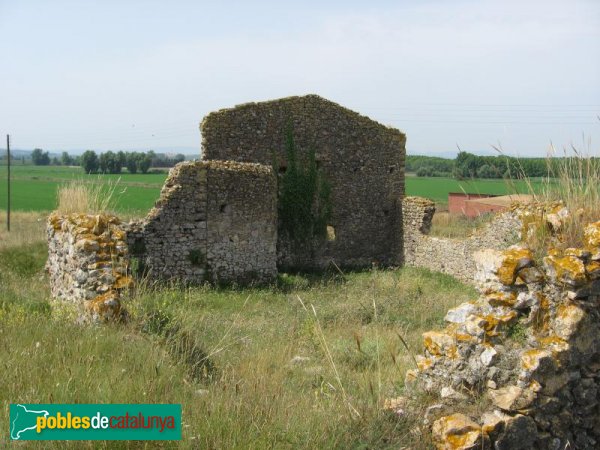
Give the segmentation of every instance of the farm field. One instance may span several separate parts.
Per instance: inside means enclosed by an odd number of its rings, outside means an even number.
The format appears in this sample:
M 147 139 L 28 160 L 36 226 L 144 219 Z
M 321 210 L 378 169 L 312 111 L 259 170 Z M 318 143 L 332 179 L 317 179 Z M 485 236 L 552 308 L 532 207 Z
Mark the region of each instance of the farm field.
M 56 192 L 59 186 L 71 180 L 81 179 L 93 182 L 107 182 L 118 183 L 114 193 L 115 207 L 118 212 L 130 214 L 145 214 L 153 205 L 167 176 L 166 168 L 164 173 L 134 174 L 125 173 L 117 175 L 112 174 L 100 175 L 86 175 L 80 167 L 14 165 L 11 170 L 12 186 L 12 209 L 16 211 L 50 211 L 56 207 Z M 441 204 L 446 204 L 448 192 L 463 192 L 497 194 L 513 193 L 515 188 L 521 193 L 527 192 L 527 185 L 517 182 L 514 186 L 509 186 L 505 181 L 496 179 L 486 180 L 459 181 L 452 178 L 406 176 L 406 195 L 427 197 Z M 0 171 L 0 209 L 6 210 L 6 166 L 1 166 Z
M 438 203 L 447 203 L 447 197 L 449 192 L 460 192 L 484 194 L 495 194 L 502 195 L 516 193 L 529 193 L 528 188 L 525 182 L 518 181 L 509 183 L 502 179 L 477 179 L 460 181 L 454 178 L 438 177 L 419 177 L 406 175 L 406 195 L 426 197 Z M 533 180 L 534 188 L 538 185 L 538 181 Z
M 11 167 L 11 206 L 14 211 L 50 211 L 56 207 L 56 193 L 59 186 L 73 180 L 83 180 L 96 183 L 116 184 L 113 195 L 116 209 L 120 212 L 130 214 L 143 214 L 152 207 L 158 197 L 162 186 L 167 176 L 167 169 L 163 169 L 165 173 L 131 174 L 127 173 L 117 174 L 86 175 L 80 167 L 48 166 L 22 166 L 16 165 Z M 6 169 L 4 165 L 1 169 L 0 184 L 0 209 L 6 210 Z

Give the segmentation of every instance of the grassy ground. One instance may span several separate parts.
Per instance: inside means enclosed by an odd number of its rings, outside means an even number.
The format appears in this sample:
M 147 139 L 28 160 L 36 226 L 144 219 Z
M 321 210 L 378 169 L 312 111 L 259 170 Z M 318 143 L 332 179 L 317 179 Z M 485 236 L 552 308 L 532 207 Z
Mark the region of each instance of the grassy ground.
M 484 225 L 490 221 L 493 216 L 489 214 L 484 214 L 473 219 L 461 214 L 451 214 L 447 211 L 436 211 L 432 220 L 432 226 L 429 234 L 433 236 L 448 238 L 465 238 L 469 236 Z
M 22 211 L 50 211 L 56 207 L 56 192 L 59 186 L 71 180 L 80 179 L 92 182 L 119 181 L 114 197 L 116 211 L 143 215 L 151 208 L 158 197 L 167 173 L 140 174 L 102 175 L 85 175 L 80 167 L 15 165 L 12 170 L 12 209 Z M 461 192 L 499 194 L 513 193 L 515 189 L 520 192 L 529 192 L 526 183 L 516 182 L 513 187 L 502 180 L 482 180 L 460 181 L 450 178 L 421 177 L 406 176 L 406 194 L 426 197 L 442 204 L 447 203 L 448 192 Z M 6 166 L 0 166 L 0 209 L 6 209 Z M 537 186 L 537 181 L 533 179 L 533 184 Z
M 283 274 L 275 286 L 250 289 L 162 286 L 143 283 L 127 302 L 132 318 L 128 324 L 85 328 L 55 319 L 49 301 L 48 282 L 43 272 L 47 250 L 37 217 L 30 213 L 19 218 L 28 222 L 29 234 L 3 234 L 0 243 L 0 358 L 2 362 L 0 428 L 8 430 L 8 403 L 13 402 L 37 403 L 56 402 L 182 403 L 183 409 L 183 441 L 179 443 L 50 443 L 32 448 L 206 448 L 429 448 L 429 442 L 413 432 L 414 424 L 382 410 L 383 399 L 400 393 L 406 369 L 415 367 L 411 354 L 422 351 L 420 333 L 439 325 L 447 308 L 472 298 L 476 292 L 449 277 L 418 269 L 386 270 L 316 276 Z M 401 344 L 398 334 L 407 341 L 410 352 Z

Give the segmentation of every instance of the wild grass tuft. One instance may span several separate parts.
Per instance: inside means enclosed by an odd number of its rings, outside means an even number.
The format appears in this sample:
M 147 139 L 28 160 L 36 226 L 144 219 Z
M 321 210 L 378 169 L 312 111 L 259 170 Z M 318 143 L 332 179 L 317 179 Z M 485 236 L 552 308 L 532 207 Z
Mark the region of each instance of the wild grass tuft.
M 0 211 L 0 249 L 9 248 L 17 248 L 45 241 L 45 230 L 46 214 L 38 212 L 27 212 L 17 211 L 11 213 L 11 232 L 7 231 L 7 220 L 6 211 Z
M 550 146 L 546 159 L 546 165 L 547 173 L 545 177 L 533 179 L 525 175 L 525 171 L 518 160 L 516 168 L 507 180 L 513 192 L 517 191 L 516 187 L 518 183 L 525 183 L 527 189 L 539 206 L 546 205 L 540 209 L 534 234 L 527 237 L 528 243 L 536 253 L 543 254 L 549 246 L 557 246 L 562 248 L 575 247 L 581 247 L 583 242 L 583 230 L 585 225 L 600 219 L 600 158 L 592 154 L 589 141 L 584 152 L 573 146 L 568 149 L 563 149 L 562 155 L 558 155 L 554 145 Z M 565 206 L 569 213 L 558 229 L 551 229 L 547 224 L 548 215 L 554 213 L 559 205 Z M 502 148 L 495 149 L 502 154 Z M 558 240 L 554 239 L 558 234 Z
M 103 213 L 112 209 L 114 205 L 114 196 L 119 180 L 113 181 L 112 179 L 106 180 L 99 178 L 93 181 L 73 180 L 58 187 L 57 195 L 58 201 L 57 212 L 61 214 L 81 213 L 94 214 Z
M 436 211 L 432 220 L 432 225 L 429 235 L 434 236 L 448 238 L 465 238 L 470 236 L 477 230 L 490 221 L 493 215 L 489 214 L 483 214 L 475 218 L 471 218 L 461 214 L 452 214 L 447 211 Z

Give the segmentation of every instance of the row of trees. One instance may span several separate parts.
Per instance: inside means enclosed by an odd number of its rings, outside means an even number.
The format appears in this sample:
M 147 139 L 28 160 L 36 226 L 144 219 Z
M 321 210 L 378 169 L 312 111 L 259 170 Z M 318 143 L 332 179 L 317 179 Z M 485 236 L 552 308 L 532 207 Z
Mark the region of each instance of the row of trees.
M 544 158 L 516 158 L 505 156 L 480 156 L 465 152 L 459 152 L 454 160 L 442 158 L 417 155 L 406 157 L 406 170 L 414 173 L 418 176 L 437 177 L 435 176 L 445 177 L 452 176 L 458 179 L 475 178 L 501 178 L 511 176 L 541 177 L 548 175 L 548 160 Z
M 94 151 L 88 150 L 83 153 L 81 157 L 81 165 L 85 172 L 89 174 L 94 173 L 105 173 L 120 174 L 124 165 L 130 173 L 147 173 L 152 164 L 152 156 L 147 153 L 131 152 L 114 152 L 110 151 L 102 153 L 98 156 Z
M 34 149 L 31 155 L 31 160 L 34 165 L 78 165 L 84 168 L 86 173 L 108 173 L 119 174 L 124 166 L 129 173 L 147 173 L 151 167 L 172 167 L 178 163 L 185 160 L 185 156 L 182 154 L 171 156 L 161 153 L 156 153 L 152 150 L 148 152 L 126 152 L 122 151 L 114 152 L 110 151 L 98 154 L 94 151 L 90 150 L 85 151 L 81 156 L 71 156 L 66 152 L 62 152 L 60 159 L 56 156 L 51 158 L 49 152 L 41 149 Z
M 51 158 L 48 151 L 45 152 L 41 149 L 37 148 L 32 151 L 31 156 L 31 160 L 34 165 L 39 165 L 43 166 L 48 165 L 79 165 L 79 157 L 70 155 L 66 152 L 62 152 L 60 159 L 56 156 Z
M 453 160 L 440 157 L 436 157 L 417 155 L 407 155 L 405 161 L 406 171 L 415 173 L 419 176 L 450 176 L 454 168 L 454 162 Z
M 459 179 L 466 178 L 500 178 L 512 176 L 541 177 L 548 175 L 548 160 L 544 158 L 517 158 L 500 155 L 498 156 L 480 156 L 465 152 L 459 152 L 454 162 L 454 176 Z
M 81 165 L 86 173 L 107 173 L 116 174 L 121 173 L 123 166 L 127 169 L 129 173 L 134 174 L 138 172 L 145 173 L 152 167 L 171 167 L 180 162 L 185 160 L 184 154 L 178 154 L 173 157 L 169 157 L 163 154 L 157 154 L 153 151 L 145 152 L 125 152 L 121 151 L 117 152 L 108 151 L 98 155 L 95 151 L 89 150 L 82 154 L 81 159 Z

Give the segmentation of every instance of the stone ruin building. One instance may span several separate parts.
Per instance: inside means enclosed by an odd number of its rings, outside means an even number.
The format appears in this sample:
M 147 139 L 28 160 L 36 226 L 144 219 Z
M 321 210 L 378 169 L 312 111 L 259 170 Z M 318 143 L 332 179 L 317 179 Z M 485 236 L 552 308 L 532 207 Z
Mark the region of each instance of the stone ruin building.
M 447 311 L 446 328 L 423 333 L 425 353 L 416 357 L 416 368 L 406 373 L 404 396 L 387 401 L 387 407 L 402 416 L 425 390 L 431 400 L 417 432 L 427 432 L 439 450 L 600 449 L 600 222 L 587 224 L 582 248 L 547 247 L 542 255 L 534 255 L 528 241 L 537 226 L 553 232 L 559 245 L 561 225 L 571 213 L 560 205 L 513 206 L 467 239 L 447 239 L 428 236 L 435 205 L 427 199 L 404 196 L 404 134 L 319 97 L 305 96 L 243 105 L 209 114 L 202 122 L 202 161 L 181 163 L 171 170 L 156 205 L 143 220 L 125 224 L 113 215 L 52 214 L 48 221 L 49 260 L 47 265 L 53 297 L 75 310 L 80 320 L 100 322 L 122 318 L 121 293 L 134 285 L 133 272 L 147 273 L 152 279 L 190 283 L 267 283 L 274 280 L 280 268 L 321 268 L 332 262 L 340 266 L 369 267 L 375 262 L 385 265 L 412 265 L 446 273 L 479 287 L 480 297 Z M 327 224 L 335 233 L 307 250 L 292 246 L 278 230 L 278 178 L 287 170 L 285 154 L 286 128 L 290 123 L 300 153 L 314 152 L 317 165 L 331 183 L 332 212 Z
M 299 155 L 315 150 L 317 165 L 331 185 L 331 197 L 332 215 L 328 224 L 335 238 L 312 247 L 313 253 L 290 249 L 285 236 L 279 236 L 278 247 L 279 251 L 278 266 L 288 268 L 323 268 L 333 260 L 338 266 L 369 267 L 374 261 L 383 265 L 395 265 L 401 262 L 402 235 L 401 230 L 400 200 L 404 194 L 405 135 L 396 129 L 384 126 L 364 116 L 315 95 L 309 95 L 257 103 L 250 103 L 210 113 L 201 123 L 203 159 L 208 160 L 228 160 L 259 163 L 270 166 L 277 160 L 280 172 L 286 171 L 286 130 L 290 123 Z
M 108 308 L 105 315 L 95 306 L 95 317 L 109 317 L 118 311 L 118 292 L 129 284 L 121 282 L 121 272 L 149 274 L 152 279 L 196 284 L 204 282 L 245 284 L 273 282 L 279 269 L 321 269 L 333 262 L 339 267 L 369 267 L 374 263 L 386 266 L 402 263 L 402 232 L 401 199 L 404 194 L 405 135 L 396 129 L 388 127 L 316 95 L 308 95 L 257 103 L 250 103 L 210 113 L 202 122 L 202 160 L 195 162 L 183 162 L 171 170 L 154 207 L 144 219 L 126 224 L 113 216 L 53 215 L 48 226 L 50 259 L 47 265 L 54 297 L 88 306 L 84 310 L 91 311 L 90 300 L 101 298 Z M 313 154 L 318 172 L 329 185 L 330 214 L 327 220 L 328 237 L 315 237 L 302 245 L 293 245 L 288 236 L 278 232 L 278 181 L 287 170 L 286 144 L 289 132 L 293 137 L 299 162 Z

